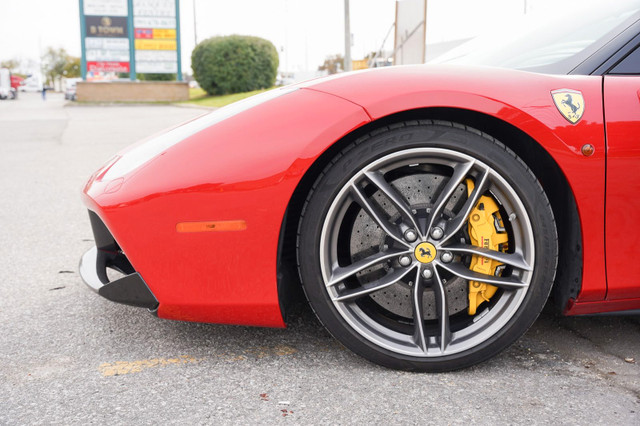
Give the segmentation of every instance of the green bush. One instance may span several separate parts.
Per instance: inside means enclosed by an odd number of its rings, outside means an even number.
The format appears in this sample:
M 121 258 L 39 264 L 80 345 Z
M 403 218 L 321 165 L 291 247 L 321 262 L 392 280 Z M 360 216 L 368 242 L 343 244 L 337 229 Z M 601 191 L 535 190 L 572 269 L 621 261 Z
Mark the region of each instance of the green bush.
M 177 78 L 177 74 L 154 73 L 137 73 L 136 78 L 141 81 L 176 81 Z
M 272 43 L 262 38 L 249 36 L 232 35 L 228 36 L 210 38 L 199 43 L 192 52 L 192 67 L 194 77 L 202 88 L 210 95 L 215 95 L 245 92 L 272 87 L 275 82 L 279 62 L 277 50 Z

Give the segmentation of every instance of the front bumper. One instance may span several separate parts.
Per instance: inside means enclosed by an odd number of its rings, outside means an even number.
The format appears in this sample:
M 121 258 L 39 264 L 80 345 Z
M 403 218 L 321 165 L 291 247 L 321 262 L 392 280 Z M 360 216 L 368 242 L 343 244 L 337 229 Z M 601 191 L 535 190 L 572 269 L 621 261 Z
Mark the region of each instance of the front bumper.
M 132 266 L 104 224 L 96 214 L 90 210 L 89 214 L 96 245 L 86 252 L 81 258 L 79 269 L 80 274 L 84 282 L 93 290 L 107 299 L 119 303 L 156 310 L 158 306 L 158 301 L 146 284 L 142 277 Z M 107 274 L 107 268 L 117 271 L 125 276 L 111 281 Z

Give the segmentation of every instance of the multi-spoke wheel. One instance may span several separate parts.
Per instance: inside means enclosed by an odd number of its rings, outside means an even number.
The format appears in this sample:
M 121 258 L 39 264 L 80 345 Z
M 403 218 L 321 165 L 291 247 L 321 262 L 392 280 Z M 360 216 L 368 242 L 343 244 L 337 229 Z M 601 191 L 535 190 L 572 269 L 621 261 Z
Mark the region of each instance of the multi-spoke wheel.
M 515 154 L 488 136 L 452 123 L 423 121 L 407 123 L 376 131 L 343 150 L 319 178 L 307 200 L 300 227 L 298 258 L 305 291 L 320 320 L 344 345 L 372 361 L 395 368 L 437 371 L 459 368 L 479 362 L 502 350 L 525 332 L 540 312 L 549 293 L 555 272 L 557 252 L 556 230 L 549 202 L 534 176 Z

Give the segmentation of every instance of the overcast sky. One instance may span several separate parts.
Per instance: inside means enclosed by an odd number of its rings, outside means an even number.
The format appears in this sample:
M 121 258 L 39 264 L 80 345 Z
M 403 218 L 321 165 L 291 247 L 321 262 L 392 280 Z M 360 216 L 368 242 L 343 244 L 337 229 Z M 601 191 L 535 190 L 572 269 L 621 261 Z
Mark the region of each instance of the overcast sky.
M 260 36 L 273 42 L 280 52 L 281 69 L 296 70 L 316 70 L 327 55 L 344 52 L 344 4 L 343 0 L 181 0 L 182 54 L 183 71 L 190 72 L 190 54 L 194 46 L 194 1 L 196 6 L 196 22 L 198 41 L 217 35 L 241 34 Z M 47 46 L 63 47 L 73 55 L 80 56 L 79 0 L 0 0 L 0 60 L 15 58 L 36 60 Z M 555 14 L 561 9 L 581 7 L 596 0 L 428 0 L 427 25 L 427 42 L 432 43 L 472 37 L 497 26 L 502 22 L 524 16 L 525 6 L 529 14 Z M 351 0 L 351 31 L 354 36 L 352 55 L 354 59 L 362 58 L 367 53 L 378 49 L 395 19 L 395 0 Z M 393 32 L 386 43 L 389 50 L 393 45 Z

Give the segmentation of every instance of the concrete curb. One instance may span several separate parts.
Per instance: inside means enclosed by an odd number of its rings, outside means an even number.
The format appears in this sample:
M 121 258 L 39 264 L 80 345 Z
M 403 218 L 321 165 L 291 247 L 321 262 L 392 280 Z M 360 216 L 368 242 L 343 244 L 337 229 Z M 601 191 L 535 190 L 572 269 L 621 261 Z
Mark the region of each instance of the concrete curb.
M 194 105 L 186 103 L 158 102 L 90 102 L 68 101 L 62 107 L 79 107 L 121 107 L 125 106 L 140 107 L 155 107 L 172 106 L 184 108 L 198 109 L 210 111 L 218 109 L 218 107 L 214 107 Z

